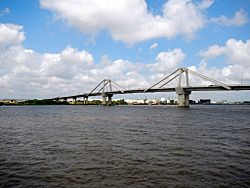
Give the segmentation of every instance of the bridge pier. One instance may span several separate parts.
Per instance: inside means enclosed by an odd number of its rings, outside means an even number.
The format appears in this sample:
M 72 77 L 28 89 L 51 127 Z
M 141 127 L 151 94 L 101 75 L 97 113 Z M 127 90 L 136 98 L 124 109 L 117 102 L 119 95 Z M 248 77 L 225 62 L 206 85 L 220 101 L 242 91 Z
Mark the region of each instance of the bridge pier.
M 114 95 L 110 95 L 104 94 L 102 95 L 103 99 L 102 104 L 104 106 L 111 106 L 112 104 L 112 96 Z M 108 101 L 107 99 L 108 97 Z
M 110 106 L 112 105 L 112 96 L 110 94 L 108 97 L 108 101 L 107 105 Z
M 101 96 L 103 97 L 102 104 L 104 106 L 108 105 L 107 104 L 106 98 L 108 97 L 105 96 Z
M 178 96 L 178 107 L 189 108 L 189 96 L 191 93 L 191 91 L 184 91 L 184 89 L 180 87 L 179 87 L 175 88 L 175 89 Z
M 87 105 L 88 103 L 88 97 L 84 97 L 84 105 Z

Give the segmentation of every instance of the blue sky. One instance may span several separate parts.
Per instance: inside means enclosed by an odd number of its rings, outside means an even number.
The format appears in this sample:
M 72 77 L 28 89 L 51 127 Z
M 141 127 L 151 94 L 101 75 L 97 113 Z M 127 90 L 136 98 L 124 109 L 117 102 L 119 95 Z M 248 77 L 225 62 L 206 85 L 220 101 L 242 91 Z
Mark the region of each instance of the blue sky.
M 102 1 L 50 0 L 0 0 L 0 34 L 5 37 L 0 38 L 0 46 L 1 50 L 0 59 L 0 85 L 1 90 L 0 98 L 39 98 L 77 93 L 89 90 L 104 77 L 111 77 L 127 87 L 146 87 L 158 80 L 180 66 L 185 66 L 226 82 L 237 84 L 239 80 L 250 83 L 250 59 L 249 55 L 250 47 L 250 27 L 249 23 L 250 1 L 246 0 L 171 0 L 167 1 L 161 0 L 138 0 L 116 1 L 108 0 Z M 239 94 L 239 99 L 247 99 L 248 94 Z M 14 53 L 19 54 L 15 59 L 8 55 Z M 79 89 L 80 83 L 87 88 Z M 19 26 L 19 30 L 12 26 Z M 113 71 L 118 73 L 110 75 Z M 22 34 L 25 38 L 20 38 Z M 67 71 L 72 66 L 72 70 Z

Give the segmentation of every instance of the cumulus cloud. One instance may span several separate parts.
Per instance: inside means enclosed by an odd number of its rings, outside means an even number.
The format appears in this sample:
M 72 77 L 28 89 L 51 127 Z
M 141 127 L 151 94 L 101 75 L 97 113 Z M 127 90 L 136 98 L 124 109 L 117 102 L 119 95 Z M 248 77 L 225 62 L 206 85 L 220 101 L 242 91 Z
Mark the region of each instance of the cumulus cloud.
M 161 14 L 155 15 L 149 11 L 145 0 L 118 0 L 120 1 L 107 0 L 40 0 L 40 6 L 45 9 L 52 11 L 55 18 L 63 20 L 82 31 L 84 33 L 94 35 L 103 30 L 107 30 L 115 41 L 122 41 L 128 44 L 134 44 L 134 43 L 162 37 L 167 38 L 172 38 L 178 36 L 183 36 L 188 39 L 194 38 L 196 33 L 204 27 L 208 23 L 213 23 L 226 26 L 241 26 L 248 22 L 248 17 L 246 12 L 242 9 L 236 12 L 232 18 L 229 18 L 224 15 L 217 17 L 207 18 L 206 13 L 206 9 L 210 8 L 214 3 L 214 0 L 202 0 L 198 3 L 193 0 L 168 0 L 162 5 Z
M 107 56 L 99 63 L 93 63 L 93 58 L 91 54 L 85 50 L 80 51 L 71 47 L 68 47 L 58 53 L 50 53 L 40 54 L 20 46 L 16 47 L 6 48 L 0 55 L 1 68 L 0 75 L 0 79 L 1 97 L 6 96 L 19 97 L 23 98 L 32 97 L 41 97 L 41 98 L 66 95 L 77 94 L 90 91 L 98 82 L 105 78 L 108 78 L 127 88 L 143 88 L 147 87 L 157 80 L 159 77 L 150 78 L 149 74 L 159 74 L 159 71 L 165 74 L 169 73 L 176 66 L 182 61 L 184 54 L 179 48 L 172 51 L 164 52 L 159 53 L 155 62 L 148 64 L 133 63 L 129 61 L 121 59 L 113 60 L 109 60 Z M 7 63 L 11 61 L 11 65 Z
M 0 60 L 0 86 L 1 92 L 0 97 L 23 98 L 42 98 L 66 95 L 77 94 L 90 91 L 96 84 L 104 78 L 108 78 L 127 88 L 144 88 L 156 81 L 163 75 L 161 73 L 166 74 L 181 63 L 185 56 L 181 49 L 170 50 L 166 52 L 162 52 L 158 54 L 154 62 L 147 64 L 135 63 L 122 59 L 111 60 L 107 55 L 103 56 L 100 62 L 94 63 L 94 59 L 91 53 L 85 50 L 79 50 L 69 46 L 57 53 L 39 53 L 33 50 L 24 48 L 22 45 L 25 36 L 21 26 L 8 24 L 3 26 L 8 31 L 14 30 L 14 32 L 9 32 L 10 36 L 8 38 L 7 33 L 4 33 L 6 37 L 5 41 L 1 43 Z M 161 76 L 150 77 L 149 74 Z
M 217 45 L 212 45 L 214 46 L 210 46 L 208 49 L 200 51 L 199 54 L 200 56 L 206 59 L 207 59 L 219 56 L 223 54 L 224 52 L 224 47 L 221 47 Z
M 71 47 L 67 47 L 61 52 L 57 54 L 52 54 L 48 53 L 44 54 L 43 53 L 41 67 L 40 65 L 41 74 L 45 76 L 56 76 L 60 78 L 72 78 L 76 75 L 81 72 L 93 63 L 93 59 L 92 55 L 88 52 L 83 50 L 84 51 L 80 51 Z
M 19 25 L 11 24 L 6 24 L 0 23 L 0 48 L 6 47 L 12 45 L 18 45 L 22 43 L 25 40 L 25 36 L 23 30 L 22 32 L 23 27 Z
M 188 67 L 189 69 L 200 73 L 209 77 L 217 80 L 227 84 L 250 84 L 250 40 L 243 41 L 234 39 L 228 39 L 224 46 L 216 45 L 208 46 L 206 50 L 201 50 L 199 54 L 203 58 L 199 65 L 192 65 Z M 200 85 L 210 85 L 215 83 L 213 83 L 197 77 L 193 75 L 189 75 L 191 86 Z M 216 66 L 213 58 L 217 57 L 224 57 L 220 61 L 225 65 L 221 67 Z
M 63 94 L 73 92 L 83 92 L 83 85 L 88 83 L 95 82 L 95 78 L 91 78 L 88 71 L 93 64 L 93 56 L 88 52 L 83 50 L 81 51 L 68 47 L 63 50 L 59 53 L 55 54 L 50 53 L 40 54 L 32 50 L 28 50 L 20 46 L 18 47 L 11 47 L 1 51 L 0 55 L 1 69 L 0 73 L 1 93 L 3 95 L 15 96 L 24 98 L 29 96 L 34 97 L 45 97 L 49 95 L 58 95 L 59 93 Z
M 57 53 L 39 53 L 31 49 L 27 49 L 22 46 L 25 36 L 21 26 L 10 24 L 0 24 L 4 29 L 0 30 L 6 37 L 1 39 L 0 64 L 0 88 L 1 90 L 0 97 L 23 98 L 42 98 L 77 94 L 90 91 L 96 84 L 104 78 L 110 78 L 126 88 L 146 88 L 170 73 L 181 65 L 187 55 L 179 48 L 161 52 L 156 56 L 154 62 L 146 64 L 139 63 L 135 63 L 122 59 L 111 60 L 107 55 L 102 57 L 101 62 L 95 62 L 91 53 L 85 50 L 80 50 L 69 46 Z M 250 81 L 250 40 L 245 41 L 229 39 L 224 46 L 214 45 L 200 52 L 201 56 L 205 59 L 199 66 L 190 66 L 190 68 L 216 79 L 224 81 L 227 83 L 238 83 L 241 79 Z M 212 67 L 207 66 L 211 57 L 216 57 L 218 56 L 224 56 L 228 65 L 221 68 Z
M 226 43 L 224 55 L 228 58 L 228 62 L 232 64 L 236 64 L 243 65 L 249 67 L 250 67 L 250 40 L 246 40 L 246 42 L 241 41 L 243 40 L 229 39 Z
M 13 44 L 12 46 L 5 47 L 0 53 L 0 78 L 1 98 L 7 96 L 23 98 L 33 97 L 35 98 L 39 97 L 42 98 L 59 96 L 77 94 L 87 92 L 94 88 L 95 85 L 104 78 L 109 78 L 115 81 L 119 84 L 127 88 L 146 88 L 170 73 L 180 66 L 187 55 L 180 49 L 175 49 L 164 52 L 160 52 L 156 57 L 154 62 L 146 64 L 136 63 L 121 59 L 111 60 L 107 55 L 102 57 L 101 62 L 94 64 L 94 58 L 90 52 L 83 50 L 79 50 L 69 46 L 57 53 L 47 53 L 41 54 L 29 49 L 25 49 L 22 45 Z M 207 50 L 203 50 L 203 60 L 199 66 L 193 65 L 189 67 L 192 70 L 197 71 L 215 79 L 232 84 L 238 84 L 242 81 L 250 81 L 250 39 L 245 42 L 233 39 L 229 39 L 224 46 L 215 45 L 207 48 Z M 207 66 L 211 57 L 224 56 L 228 65 L 220 68 Z M 191 76 L 191 84 L 210 84 Z
M 166 52 L 161 52 L 157 55 L 156 59 L 156 63 L 151 65 L 149 65 L 158 71 L 161 72 L 165 72 L 167 70 L 176 68 L 184 59 L 186 55 L 185 55 L 181 49 L 174 49 L 174 50 Z
M 203 67 L 198 70 L 205 72 L 203 73 L 208 72 L 210 76 L 216 77 L 222 80 L 224 79 L 227 82 L 236 83 L 240 83 L 244 78 L 245 82 L 248 82 L 249 84 L 250 80 L 250 40 L 243 41 L 234 39 L 229 39 L 224 46 L 214 45 L 209 47 L 205 50 L 202 50 L 200 53 L 201 57 L 204 58 L 204 62 L 208 61 L 212 58 L 220 56 L 224 57 L 225 60 L 225 64 L 229 64 L 228 65 L 222 68 L 213 68 L 213 70 L 209 73 L 208 69 L 206 65 L 208 63 L 203 63 Z
M 203 50 L 199 53 L 203 58 L 208 59 L 213 57 L 222 56 L 222 55 L 226 57 L 227 58 L 227 62 L 231 64 L 238 64 L 248 66 L 250 66 L 250 40 L 246 40 L 246 42 L 244 42 L 240 40 L 233 39 L 229 39 L 226 43 L 225 46 L 213 45 L 209 47 L 205 50 Z
M 198 5 L 200 9 L 206 9 L 210 7 L 214 4 L 214 0 L 202 0 Z
M 246 24 L 248 21 L 248 16 L 246 12 L 242 9 L 238 11 L 237 11 L 233 17 L 231 18 L 229 18 L 223 15 L 222 16 L 210 18 L 210 22 L 215 23 L 220 25 L 229 26 L 240 26 Z
M 120 1 L 106 0 L 101 1 L 97 0 L 40 0 L 40 4 L 42 8 L 50 10 L 55 13 L 55 17 L 59 18 L 80 29 L 82 32 L 90 34 L 97 33 L 101 30 L 108 30 L 111 34 L 114 40 L 118 40 L 130 44 L 154 38 L 164 37 L 171 38 L 180 35 L 190 38 L 194 37 L 195 33 L 204 27 L 204 18 L 202 9 L 200 9 L 198 5 L 194 4 L 191 0 L 168 0 L 163 6 L 162 11 L 163 15 L 154 15 L 148 11 L 145 0 L 118 0 Z M 206 8 L 204 4 L 202 8 Z
M 193 70 L 209 77 L 226 84 L 233 85 L 237 85 L 242 84 L 243 79 L 245 84 L 250 82 L 249 72 L 249 69 L 244 71 L 244 67 L 240 66 L 230 65 L 223 67 L 219 68 L 221 67 L 212 66 L 214 67 L 209 66 L 208 67 L 209 63 L 203 60 L 200 64 L 201 65 L 193 66 L 192 67 Z M 190 82 L 192 86 L 198 85 L 202 85 L 206 86 L 216 84 L 214 83 L 197 77 L 192 75 L 190 76 L 191 80 Z
M 73 90 L 77 88 L 76 85 L 83 80 L 87 80 L 85 73 L 93 63 L 93 58 L 91 54 L 84 50 L 80 51 L 71 47 L 67 47 L 59 53 L 55 54 L 48 53 L 42 54 L 36 52 L 30 49 L 25 49 L 22 45 L 22 43 L 25 39 L 25 35 L 22 29 L 22 26 L 13 24 L 0 24 L 0 49 L 1 47 L 0 56 L 0 85 L 2 97 L 9 96 L 25 98 L 27 96 L 37 96 L 41 95 L 46 96 L 56 91 L 69 92 L 69 86 L 74 84 Z

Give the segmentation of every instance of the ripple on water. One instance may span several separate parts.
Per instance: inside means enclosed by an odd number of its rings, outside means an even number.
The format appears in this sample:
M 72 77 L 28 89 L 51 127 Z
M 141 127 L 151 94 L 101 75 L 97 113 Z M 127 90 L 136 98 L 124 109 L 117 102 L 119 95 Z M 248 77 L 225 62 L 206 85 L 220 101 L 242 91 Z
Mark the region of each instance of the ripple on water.
M 167 106 L 119 106 L 107 108 L 96 106 L 32 106 L 27 107 L 0 107 L 0 185 L 4 187 L 169 187 L 250 187 L 250 139 L 250 123 L 249 118 L 250 106 L 193 106 L 189 111 Z

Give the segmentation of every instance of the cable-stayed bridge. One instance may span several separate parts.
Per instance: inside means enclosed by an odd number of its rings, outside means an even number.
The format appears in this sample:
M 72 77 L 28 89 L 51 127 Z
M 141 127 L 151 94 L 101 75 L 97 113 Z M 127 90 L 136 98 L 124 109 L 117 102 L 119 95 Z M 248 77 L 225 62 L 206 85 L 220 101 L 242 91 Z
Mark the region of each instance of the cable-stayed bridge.
M 151 86 L 147 88 L 143 89 L 134 89 L 130 90 L 125 88 L 113 81 L 109 79 L 105 79 L 100 82 L 93 90 L 87 93 L 76 95 L 60 97 L 52 98 L 48 100 L 63 100 L 72 99 L 76 101 L 79 98 L 83 98 L 86 105 L 87 103 L 88 97 L 95 96 L 101 96 L 103 99 L 103 105 L 108 106 L 112 104 L 112 99 L 113 95 L 123 94 L 146 93 L 169 92 L 175 92 L 178 96 L 178 107 L 189 107 L 189 97 L 192 91 L 233 91 L 246 90 L 250 90 L 250 85 L 229 85 L 208 77 L 204 75 L 186 68 L 179 68 L 170 74 Z M 190 75 L 192 76 L 206 81 L 212 83 L 212 85 L 204 86 L 191 86 L 190 81 Z M 172 81 L 177 79 L 178 83 L 176 87 L 168 87 L 169 83 L 174 82 Z

